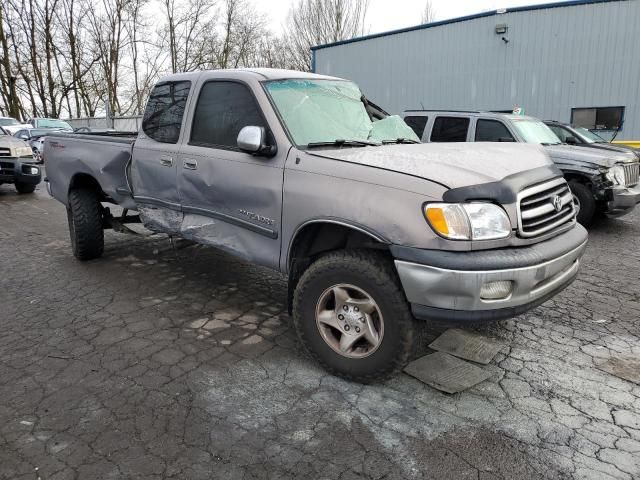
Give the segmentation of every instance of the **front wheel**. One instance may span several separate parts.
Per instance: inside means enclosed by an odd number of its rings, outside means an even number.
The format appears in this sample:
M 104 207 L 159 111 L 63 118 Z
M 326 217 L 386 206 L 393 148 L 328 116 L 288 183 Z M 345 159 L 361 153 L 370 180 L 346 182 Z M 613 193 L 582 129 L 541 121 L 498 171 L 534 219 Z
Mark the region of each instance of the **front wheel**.
M 34 192 L 36 188 L 36 184 L 31 184 L 27 183 L 15 182 L 15 187 L 18 193 L 23 194 L 29 194 Z
M 581 224 L 586 227 L 590 226 L 593 222 L 597 208 L 596 201 L 590 188 L 583 184 L 573 181 L 569 185 L 574 198 L 574 202 L 578 211 L 577 216 L 577 221 Z
M 371 251 L 337 251 L 325 255 L 312 264 L 302 276 L 294 294 L 293 313 L 294 324 L 301 341 L 312 357 L 331 373 L 344 378 L 365 383 L 382 380 L 402 368 L 407 362 L 413 349 L 414 321 L 407 302 L 392 264 L 383 254 Z

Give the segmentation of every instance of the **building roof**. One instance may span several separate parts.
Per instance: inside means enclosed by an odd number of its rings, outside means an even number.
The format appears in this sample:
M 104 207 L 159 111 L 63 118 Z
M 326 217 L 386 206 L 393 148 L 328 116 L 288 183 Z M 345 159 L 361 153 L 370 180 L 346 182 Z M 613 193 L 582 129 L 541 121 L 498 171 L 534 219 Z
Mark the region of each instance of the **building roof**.
M 414 31 L 432 28 L 445 25 L 468 21 L 480 18 L 495 16 L 507 13 L 521 12 L 562 7 L 567 7 L 590 4 L 628 1 L 630 0 L 566 0 L 551 3 L 495 10 L 451 19 L 413 26 L 354 38 L 326 44 L 319 45 L 311 47 L 312 51 L 328 48 L 351 43 L 357 42 Z

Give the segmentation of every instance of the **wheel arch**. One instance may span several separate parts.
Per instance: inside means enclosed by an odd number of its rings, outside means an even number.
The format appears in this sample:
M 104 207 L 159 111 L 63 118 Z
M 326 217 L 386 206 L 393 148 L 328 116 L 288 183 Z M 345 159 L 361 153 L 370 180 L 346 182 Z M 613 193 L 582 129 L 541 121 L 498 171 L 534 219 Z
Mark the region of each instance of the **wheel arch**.
M 297 228 L 292 236 L 287 249 L 283 268 L 288 275 L 289 290 L 288 295 L 288 305 L 291 312 L 293 293 L 304 270 L 320 255 L 333 251 L 348 248 L 367 248 L 388 251 L 389 242 L 382 236 L 366 227 L 352 222 L 334 218 L 316 218 L 303 223 Z
M 83 188 L 90 189 L 98 193 L 100 199 L 103 201 L 107 196 L 104 192 L 99 182 L 91 175 L 87 173 L 75 173 L 72 177 L 69 183 L 68 193 L 74 189 Z

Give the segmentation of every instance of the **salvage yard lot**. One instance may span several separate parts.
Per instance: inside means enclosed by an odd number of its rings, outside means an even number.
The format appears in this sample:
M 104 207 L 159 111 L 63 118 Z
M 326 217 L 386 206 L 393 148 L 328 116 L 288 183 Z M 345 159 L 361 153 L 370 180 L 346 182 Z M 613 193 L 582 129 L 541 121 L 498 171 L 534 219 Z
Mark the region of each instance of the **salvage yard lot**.
M 462 393 L 447 396 L 402 373 L 385 383 L 362 386 L 329 376 L 302 352 L 285 309 L 286 284 L 279 274 L 239 261 L 211 248 L 179 244 L 174 250 L 165 236 L 126 236 L 107 231 L 104 258 L 83 264 L 72 258 L 63 206 L 48 197 L 42 184 L 35 195 L 18 195 L 6 184 L 0 192 L 0 479 L 33 478 L 36 466 L 42 479 L 145 478 L 213 479 L 262 478 L 422 479 L 562 478 L 631 479 L 640 477 L 640 386 L 600 370 L 602 362 L 613 360 L 620 375 L 637 375 L 631 360 L 640 358 L 640 211 L 618 220 L 607 220 L 592 229 L 579 280 L 553 300 L 523 316 L 475 329 L 506 345 L 487 368 L 492 378 Z M 444 329 L 435 325 L 433 338 Z

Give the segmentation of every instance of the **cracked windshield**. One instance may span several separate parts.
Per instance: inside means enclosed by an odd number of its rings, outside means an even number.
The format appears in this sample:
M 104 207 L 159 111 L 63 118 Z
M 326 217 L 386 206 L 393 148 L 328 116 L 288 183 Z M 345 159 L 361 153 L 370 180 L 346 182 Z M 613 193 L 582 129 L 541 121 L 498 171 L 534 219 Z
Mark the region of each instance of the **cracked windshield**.
M 317 143 L 333 143 L 337 141 L 372 143 L 378 145 L 384 142 L 399 142 L 403 140 L 418 143 L 419 139 L 400 117 L 395 115 L 378 120 L 372 119 L 366 109 L 362 94 L 358 86 L 351 82 L 335 80 L 288 79 L 281 81 L 273 81 L 266 84 L 266 88 L 271 96 L 280 115 L 294 142 L 302 146 Z

